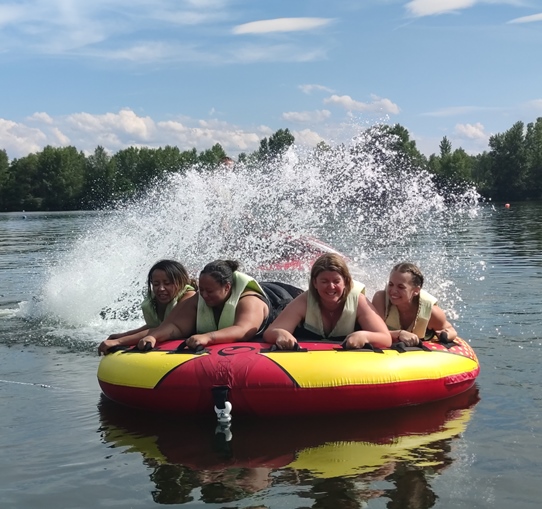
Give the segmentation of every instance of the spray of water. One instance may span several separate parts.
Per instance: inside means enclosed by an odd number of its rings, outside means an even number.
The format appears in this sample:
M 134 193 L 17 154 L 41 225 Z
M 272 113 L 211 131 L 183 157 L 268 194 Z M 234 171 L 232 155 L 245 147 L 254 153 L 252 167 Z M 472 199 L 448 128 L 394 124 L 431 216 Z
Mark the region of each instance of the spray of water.
M 307 152 L 294 147 L 279 159 L 258 164 L 238 164 L 233 168 L 219 168 L 212 171 L 196 168 L 155 183 L 144 196 L 133 202 L 120 205 L 114 210 L 95 217 L 69 250 L 59 253 L 51 267 L 41 290 L 41 297 L 31 312 L 69 328 L 126 330 L 132 325 L 141 326 L 140 303 L 144 293 L 148 269 L 159 259 L 170 258 L 180 260 L 194 277 L 206 263 L 218 258 L 237 259 L 245 271 L 262 280 L 282 280 L 306 288 L 310 264 L 319 252 L 334 248 L 347 256 L 356 278 L 366 283 L 368 298 L 385 284 L 391 266 L 400 261 L 412 261 L 419 264 L 427 276 L 427 289 L 436 295 L 452 315 L 461 297 L 453 278 L 455 260 L 453 243 L 448 242 L 456 230 L 479 210 L 475 190 L 444 194 L 437 190 L 429 173 L 412 171 L 390 147 L 390 140 L 376 135 L 369 128 L 348 144 Z

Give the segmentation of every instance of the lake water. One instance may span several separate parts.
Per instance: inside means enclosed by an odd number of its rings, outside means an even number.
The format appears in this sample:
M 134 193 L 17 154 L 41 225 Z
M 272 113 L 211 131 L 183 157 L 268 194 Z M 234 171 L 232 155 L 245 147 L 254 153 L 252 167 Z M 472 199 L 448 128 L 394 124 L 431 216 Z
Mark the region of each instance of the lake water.
M 129 246 L 133 232 L 122 238 L 124 253 L 111 238 L 119 238 L 127 227 L 103 213 L 0 213 L 0 505 L 2 509 L 119 507 L 144 508 L 173 503 L 184 507 L 313 508 L 539 508 L 542 496 L 542 406 L 540 365 L 542 360 L 542 207 L 541 203 L 475 206 L 475 213 L 453 215 L 440 242 L 441 250 L 431 246 L 423 258 L 428 232 L 411 235 L 411 246 L 399 246 L 419 261 L 462 337 L 468 339 L 480 358 L 481 372 L 475 388 L 459 398 L 422 407 L 384 413 L 264 422 L 233 419 L 231 439 L 215 431 L 215 423 L 140 414 L 104 401 L 95 376 L 99 362 L 95 346 L 113 330 L 125 330 L 138 321 L 137 314 L 126 320 L 102 320 L 97 310 L 117 302 L 119 309 L 139 300 L 141 287 L 134 291 L 133 278 L 143 284 L 151 256 L 171 254 L 167 247 Z M 399 256 L 377 244 L 369 259 L 350 250 L 358 265 L 367 267 L 368 296 L 384 284 L 390 260 Z M 138 254 L 147 249 L 154 253 L 149 257 Z

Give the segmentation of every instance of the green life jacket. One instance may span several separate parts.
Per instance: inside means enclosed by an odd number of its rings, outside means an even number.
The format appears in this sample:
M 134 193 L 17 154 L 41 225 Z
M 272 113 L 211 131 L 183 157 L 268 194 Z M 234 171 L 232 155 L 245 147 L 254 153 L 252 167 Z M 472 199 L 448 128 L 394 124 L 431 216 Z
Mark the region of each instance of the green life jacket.
M 157 313 L 153 296 L 147 296 L 142 303 L 141 306 L 145 322 L 149 328 L 154 328 L 159 326 L 162 322 Z M 188 291 L 194 291 L 195 289 L 190 285 L 186 285 L 167 305 L 164 314 L 164 319 L 166 318 L 177 303 Z
M 206 304 L 203 298 L 199 294 L 197 312 L 196 330 L 198 334 L 208 333 L 214 331 L 220 330 L 234 325 L 236 309 L 240 298 L 243 293 L 248 290 L 254 291 L 265 297 L 267 302 L 267 299 L 263 290 L 260 286 L 252 277 L 240 272 L 236 271 L 233 274 L 233 283 L 230 296 L 224 305 L 217 325 L 214 315 L 213 309 Z
M 406 329 L 421 338 L 425 337 L 433 306 L 437 303 L 437 299 L 422 289 L 419 295 L 419 302 L 417 315 L 413 323 Z M 397 307 L 391 303 L 388 293 L 388 289 L 386 289 L 386 315 L 385 322 L 389 330 L 400 330 L 404 327 L 401 326 L 399 313 Z
M 344 307 L 341 316 L 332 331 L 326 336 L 324 329 L 321 311 L 317 301 L 310 291 L 308 291 L 307 308 L 305 319 L 303 326 L 305 329 L 324 338 L 341 337 L 347 336 L 356 330 L 357 312 L 358 301 L 361 293 L 365 294 L 365 286 L 361 283 L 354 281 L 353 287 L 346 299 Z

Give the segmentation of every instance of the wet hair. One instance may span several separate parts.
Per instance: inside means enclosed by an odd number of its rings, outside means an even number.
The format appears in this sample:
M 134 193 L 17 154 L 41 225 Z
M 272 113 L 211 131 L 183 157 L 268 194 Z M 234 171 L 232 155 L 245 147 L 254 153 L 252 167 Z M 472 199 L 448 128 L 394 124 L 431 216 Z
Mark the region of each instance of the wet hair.
M 153 296 L 152 285 L 152 275 L 155 270 L 161 270 L 165 272 L 168 278 L 174 283 L 177 288 L 177 293 L 187 285 L 191 285 L 195 289 L 197 289 L 197 284 L 195 280 L 189 276 L 188 272 L 182 264 L 173 260 L 165 259 L 159 261 L 153 265 L 149 271 L 147 279 L 147 289 L 149 298 Z
M 320 303 L 320 297 L 314 285 L 314 281 L 319 274 L 325 271 L 334 271 L 341 275 L 345 284 L 345 288 L 340 300 L 342 302 L 344 302 L 349 294 L 353 287 L 353 280 L 345 260 L 339 255 L 335 253 L 327 253 L 322 255 L 316 260 L 312 266 L 309 285 L 309 290 L 318 303 Z
M 396 265 L 392 268 L 392 272 L 397 271 L 401 273 L 410 273 L 412 276 L 412 282 L 414 286 L 421 288 L 423 287 L 424 277 L 421 271 L 415 264 L 408 262 L 404 262 Z
M 200 278 L 203 275 L 209 275 L 218 283 L 222 286 L 224 286 L 228 283 L 233 286 L 233 272 L 237 271 L 239 267 L 239 262 L 230 260 L 215 260 L 204 267 L 200 274 Z

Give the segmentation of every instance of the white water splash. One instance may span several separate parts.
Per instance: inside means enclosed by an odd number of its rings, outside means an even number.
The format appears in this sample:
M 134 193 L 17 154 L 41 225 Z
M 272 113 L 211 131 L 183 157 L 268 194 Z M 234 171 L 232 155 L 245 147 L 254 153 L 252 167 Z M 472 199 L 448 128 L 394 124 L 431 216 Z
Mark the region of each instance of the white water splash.
M 460 301 L 460 291 L 450 275 L 454 272 L 454 257 L 447 245 L 461 224 L 477 213 L 477 195 L 473 190 L 445 195 L 438 192 L 429 174 L 411 171 L 388 146 L 387 139 L 377 138 L 367 129 L 349 144 L 317 152 L 306 152 L 293 148 L 281 160 L 257 166 L 237 164 L 233 170 L 223 168 L 212 171 L 193 168 L 183 175 L 175 174 L 157 183 L 140 199 L 92 219 L 89 226 L 68 251 L 59 253 L 49 271 L 37 301 L 28 314 L 47 318 L 66 326 L 86 329 L 89 334 L 96 329 L 126 330 L 141 324 L 139 305 L 144 295 L 148 269 L 159 259 L 170 258 L 180 260 L 194 277 L 207 262 L 220 258 L 239 259 L 243 270 L 262 280 L 282 279 L 306 288 L 309 268 L 316 248 L 307 239 L 320 239 L 347 256 L 356 278 L 367 284 L 369 298 L 385 284 L 391 266 L 400 261 L 414 261 L 427 274 L 427 289 L 441 299 L 452 313 Z M 305 260 L 296 270 L 277 271 L 272 268 L 279 261 L 291 257 Z

